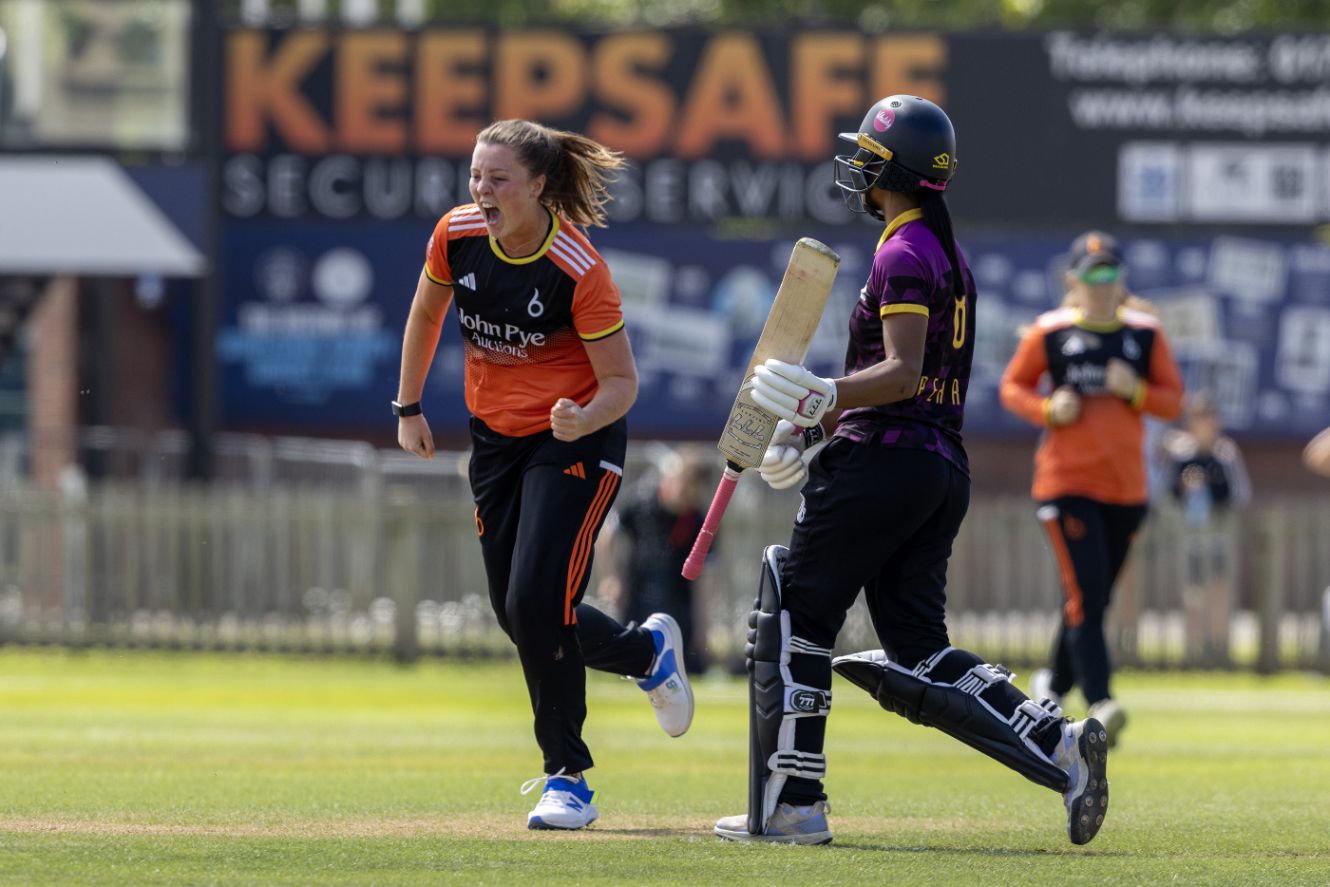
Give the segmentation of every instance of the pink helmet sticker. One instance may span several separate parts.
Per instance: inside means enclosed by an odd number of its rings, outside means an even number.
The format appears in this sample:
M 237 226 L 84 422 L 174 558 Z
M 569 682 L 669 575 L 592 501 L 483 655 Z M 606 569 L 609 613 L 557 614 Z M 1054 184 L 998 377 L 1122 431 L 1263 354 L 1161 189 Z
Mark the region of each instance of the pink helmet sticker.
M 885 131 L 893 125 L 894 121 L 894 112 L 887 108 L 883 108 L 878 111 L 873 120 L 874 129 L 879 132 Z

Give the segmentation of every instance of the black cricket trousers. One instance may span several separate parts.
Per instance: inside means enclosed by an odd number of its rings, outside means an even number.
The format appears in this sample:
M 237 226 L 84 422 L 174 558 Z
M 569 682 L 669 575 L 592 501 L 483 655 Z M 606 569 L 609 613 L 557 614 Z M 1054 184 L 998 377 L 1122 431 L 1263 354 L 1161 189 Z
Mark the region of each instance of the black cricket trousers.
M 656 648 L 647 630 L 625 626 L 581 601 L 587 586 L 596 538 L 620 486 L 627 439 L 625 419 L 573 442 L 560 442 L 548 431 L 522 437 L 499 435 L 473 416 L 470 427 L 473 447 L 468 473 L 476 506 L 476 525 L 484 559 L 491 603 L 500 625 L 516 645 L 532 705 L 536 739 L 543 753 L 545 773 L 581 772 L 594 764 L 580 733 L 586 716 L 585 667 L 642 678 L 650 667 Z
M 819 646 L 832 647 L 861 588 L 879 640 L 895 661 L 908 668 L 950 644 L 945 622 L 947 566 L 953 544 L 969 505 L 970 477 L 943 457 L 928 451 L 834 438 L 812 462 L 782 579 L 783 604 L 791 613 L 792 633 Z
M 1110 697 L 1111 668 L 1104 631 L 1104 619 L 1114 586 L 1147 510 L 1147 505 L 1115 505 L 1080 496 L 1067 496 L 1041 503 L 1037 514 L 1045 529 L 1059 569 L 1064 594 L 1063 617 L 1053 648 L 1051 690 L 1062 697 L 1078 684 L 1090 705 Z
M 790 613 L 791 633 L 818 646 L 831 648 L 861 588 L 877 635 L 892 659 L 908 669 L 950 644 L 945 621 L 947 563 L 970 500 L 970 477 L 938 453 L 833 438 L 812 462 L 781 578 L 783 607 Z M 780 797 L 790 804 L 808 804 L 826 797 L 820 780 L 790 777 Z M 826 718 L 804 718 L 797 727 L 796 745 L 800 752 L 821 753 L 825 742 Z M 792 674 L 796 682 L 831 688 L 830 662 L 824 659 L 824 673 Z

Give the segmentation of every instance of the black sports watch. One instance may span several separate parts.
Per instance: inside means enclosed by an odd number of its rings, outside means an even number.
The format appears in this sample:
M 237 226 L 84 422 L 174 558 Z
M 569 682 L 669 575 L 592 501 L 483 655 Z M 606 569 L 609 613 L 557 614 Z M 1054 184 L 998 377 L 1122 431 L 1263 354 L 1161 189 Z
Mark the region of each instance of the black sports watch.
M 398 417 L 406 417 L 418 415 L 423 412 L 419 401 L 408 404 L 403 404 L 395 400 L 391 403 L 393 414 Z

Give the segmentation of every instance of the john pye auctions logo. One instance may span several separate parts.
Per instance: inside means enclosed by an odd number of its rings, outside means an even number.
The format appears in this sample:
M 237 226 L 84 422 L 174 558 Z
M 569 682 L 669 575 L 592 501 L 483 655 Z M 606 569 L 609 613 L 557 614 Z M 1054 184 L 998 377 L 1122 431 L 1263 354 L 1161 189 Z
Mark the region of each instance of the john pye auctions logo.
M 546 344 L 546 334 L 542 332 L 530 332 L 513 323 L 502 324 L 486 320 L 474 314 L 469 314 L 459 306 L 458 311 L 459 321 L 463 329 L 470 332 L 470 340 L 476 345 L 487 350 L 522 358 L 527 358 L 526 347 L 540 347 Z

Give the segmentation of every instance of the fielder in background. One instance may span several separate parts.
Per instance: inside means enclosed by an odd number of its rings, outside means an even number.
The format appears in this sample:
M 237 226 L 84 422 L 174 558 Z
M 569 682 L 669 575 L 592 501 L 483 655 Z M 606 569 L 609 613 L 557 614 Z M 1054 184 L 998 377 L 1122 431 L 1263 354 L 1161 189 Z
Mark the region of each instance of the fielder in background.
M 1110 693 L 1111 668 L 1104 631 L 1104 616 L 1116 581 L 1147 510 L 1148 492 L 1143 413 L 1171 421 L 1181 412 L 1183 382 L 1163 331 L 1155 315 L 1126 307 L 1125 268 L 1116 241 L 1104 232 L 1088 231 L 1072 243 L 1065 280 L 1069 290 L 1061 308 L 1041 315 L 1023 337 L 1003 376 L 999 392 L 1005 408 L 1045 430 L 1036 455 L 1032 494 L 1058 566 L 1064 595 L 1061 625 L 1054 643 L 1051 667 L 1032 674 L 1031 695 L 1057 703 L 1074 687 L 1079 686 L 1089 706 L 1090 716 L 1104 725 L 1112 745 L 1126 722 L 1126 712 Z M 1043 394 L 1040 385 L 1046 377 L 1051 394 Z
M 594 763 L 581 734 L 586 712 L 584 665 L 638 679 L 667 734 L 680 736 L 692 723 L 693 699 L 682 663 L 682 639 L 676 622 L 667 614 L 656 614 L 630 629 L 582 602 L 596 537 L 619 488 L 626 447 L 626 413 L 636 397 L 637 375 L 615 285 L 602 258 L 577 226 L 604 225 L 608 176 L 623 164 L 620 156 L 588 138 L 521 120 L 490 124 L 478 135 L 470 170 L 470 192 L 475 202 L 452 209 L 435 225 L 406 325 L 398 397 L 394 404 L 401 448 L 432 459 L 433 438 L 419 402 L 449 304 L 455 301 L 465 349 L 465 392 L 472 442 L 469 476 L 476 507 L 475 517 L 494 613 L 519 652 L 546 774 L 523 784 L 523 795 L 542 783 L 545 789 L 527 821 L 532 829 L 576 829 L 592 823 L 598 816 L 584 773 Z
M 802 367 L 769 360 L 756 369 L 752 399 L 783 420 L 759 470 L 770 485 L 781 490 L 802 484 L 802 501 L 788 546 L 768 546 L 747 649 L 754 702 L 750 717 L 749 814 L 718 820 L 714 831 L 725 839 L 813 844 L 831 841 L 823 779 L 827 771 L 824 742 L 833 670 L 866 691 L 888 710 L 943 731 L 1064 796 L 1070 840 L 1080 845 L 1094 838 L 1107 812 L 1106 735 L 1097 720 L 1071 722 L 1052 703 L 1036 704 L 1012 685 L 1010 672 L 950 643 L 945 620 L 946 569 L 952 546 L 969 505 L 970 478 L 961 430 L 974 346 L 975 283 L 955 240 L 943 193 L 957 168 L 953 124 L 938 106 L 921 98 L 895 94 L 872 106 L 857 132 L 841 135 L 857 149 L 836 159 L 836 179 L 850 208 L 886 222 L 864 287 L 851 315 L 845 377 L 821 379 Z M 861 588 L 883 649 L 830 658 L 835 639 Z M 821 423 L 834 434 L 811 460 L 799 450 L 806 440 L 801 430 Z

